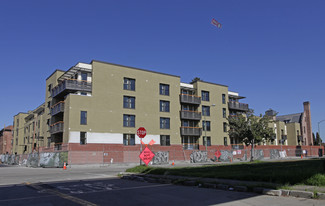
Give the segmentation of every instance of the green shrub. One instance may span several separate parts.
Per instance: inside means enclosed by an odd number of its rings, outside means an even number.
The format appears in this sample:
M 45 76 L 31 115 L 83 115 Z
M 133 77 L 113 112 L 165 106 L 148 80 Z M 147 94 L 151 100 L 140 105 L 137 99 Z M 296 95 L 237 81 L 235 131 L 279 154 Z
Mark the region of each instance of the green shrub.
M 315 175 L 314 175 L 306 180 L 305 183 L 305 184 L 309 185 L 318 186 L 325 186 L 325 174 L 317 174 Z

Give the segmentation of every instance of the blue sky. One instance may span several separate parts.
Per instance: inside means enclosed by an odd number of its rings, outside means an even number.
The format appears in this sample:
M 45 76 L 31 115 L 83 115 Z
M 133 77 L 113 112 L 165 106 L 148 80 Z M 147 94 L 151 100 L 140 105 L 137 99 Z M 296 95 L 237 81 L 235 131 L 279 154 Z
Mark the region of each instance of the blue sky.
M 282 114 L 298 113 L 303 111 L 303 101 L 310 101 L 311 105 L 313 131 L 317 132 L 317 123 L 325 118 L 324 104 L 325 100 L 324 72 L 325 62 L 325 0 L 274 0 L 270 1 L 252 0 L 207 0 L 203 1 L 177 0 L 154 1 L 150 0 L 122 0 L 118 1 L 80 0 L 51 1 L 47 0 L 1 0 L 0 5 L 0 47 L 1 79 L 0 124 L 12 124 L 14 114 L 34 109 L 45 100 L 45 79 L 56 69 L 66 70 L 78 62 L 88 63 L 93 59 L 182 76 L 182 82 L 189 82 L 196 76 L 205 81 L 228 85 L 229 89 L 247 97 L 243 102 L 248 103 L 257 115 L 271 108 Z M 221 30 L 210 24 L 212 18 L 217 19 L 222 25 Z M 321 125 L 321 135 L 325 138 L 325 121 Z

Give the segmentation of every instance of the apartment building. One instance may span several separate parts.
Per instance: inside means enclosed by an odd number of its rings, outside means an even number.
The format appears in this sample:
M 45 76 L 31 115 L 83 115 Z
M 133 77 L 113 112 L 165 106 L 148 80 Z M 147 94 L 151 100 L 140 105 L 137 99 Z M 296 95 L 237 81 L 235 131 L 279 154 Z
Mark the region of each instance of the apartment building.
M 6 127 L 5 127 L 1 130 L 0 131 L 0 154 L 12 154 L 12 134 L 13 126 L 11 125 Z
M 290 146 L 299 145 L 313 145 L 312 134 L 311 122 L 310 103 L 308 102 L 303 102 L 304 110 L 302 113 L 297 113 L 293 114 L 283 115 L 276 116 L 277 113 L 271 109 L 265 112 L 266 114 L 273 117 L 273 122 L 269 126 L 273 128 L 276 135 L 274 137 L 271 141 L 271 145 L 292 145 Z
M 136 130 L 140 127 L 145 127 L 147 131 L 146 139 L 154 140 L 156 145 L 164 146 L 176 145 L 184 149 L 201 149 L 200 146 L 227 145 L 231 143 L 227 131 L 227 117 L 229 113 L 244 112 L 248 110 L 248 105 L 239 103 L 240 96 L 234 92 L 229 92 L 227 86 L 198 80 L 190 83 L 182 83 L 179 76 L 167 74 L 98 61 L 93 61 L 89 64 L 79 63 L 66 71 L 56 70 L 46 79 L 46 92 L 43 122 L 44 140 L 44 147 L 54 147 L 59 150 L 65 147 L 71 150 L 95 150 L 105 145 L 119 145 L 121 150 L 140 144 L 140 139 L 136 135 Z
M 31 111 L 28 111 L 28 113 L 19 113 L 14 116 L 13 139 L 13 154 L 26 154 L 30 153 L 34 151 L 39 151 L 40 148 L 44 147 L 44 120 L 43 118 L 44 114 L 44 110 L 45 104 L 43 104 Z

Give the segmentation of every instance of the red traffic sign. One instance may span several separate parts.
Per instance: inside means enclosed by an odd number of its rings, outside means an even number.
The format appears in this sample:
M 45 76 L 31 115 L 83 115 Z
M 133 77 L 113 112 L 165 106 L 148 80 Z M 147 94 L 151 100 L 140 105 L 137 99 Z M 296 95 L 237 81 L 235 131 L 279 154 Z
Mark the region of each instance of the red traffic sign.
M 139 156 L 142 161 L 147 165 L 148 165 L 148 164 L 152 159 L 155 155 L 148 147 L 145 147 L 145 148 Z
M 144 138 L 146 135 L 146 129 L 144 127 L 140 127 L 137 131 L 137 136 L 140 138 Z
M 221 153 L 218 149 L 215 153 L 215 155 L 218 159 L 221 155 Z

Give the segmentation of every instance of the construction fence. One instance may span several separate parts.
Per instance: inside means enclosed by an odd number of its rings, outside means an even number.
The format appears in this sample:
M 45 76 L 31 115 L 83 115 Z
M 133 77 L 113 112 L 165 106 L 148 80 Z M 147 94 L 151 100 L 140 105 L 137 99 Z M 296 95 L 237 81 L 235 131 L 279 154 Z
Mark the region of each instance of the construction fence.
M 103 148 L 99 151 L 44 151 L 41 152 L 21 155 L 0 155 L 0 161 L 5 164 L 18 165 L 22 165 L 32 167 L 62 167 L 64 162 L 66 162 L 71 165 L 83 165 L 100 164 L 104 165 L 118 163 L 135 163 L 140 162 L 140 147 L 134 146 L 135 147 L 130 146 L 123 150 L 110 148 Z M 164 164 L 168 164 L 175 161 L 181 161 L 193 163 L 210 162 L 228 162 L 249 161 L 251 156 L 251 147 L 246 147 L 242 145 L 222 146 L 210 146 L 206 151 L 204 146 L 199 150 L 193 150 L 183 149 L 182 145 L 176 146 L 164 147 L 152 145 L 147 147 L 155 154 L 152 160 L 149 164 L 157 165 Z M 315 157 L 321 157 L 324 153 L 324 148 L 313 146 L 256 146 L 253 151 L 253 156 L 254 160 L 279 159 Z

